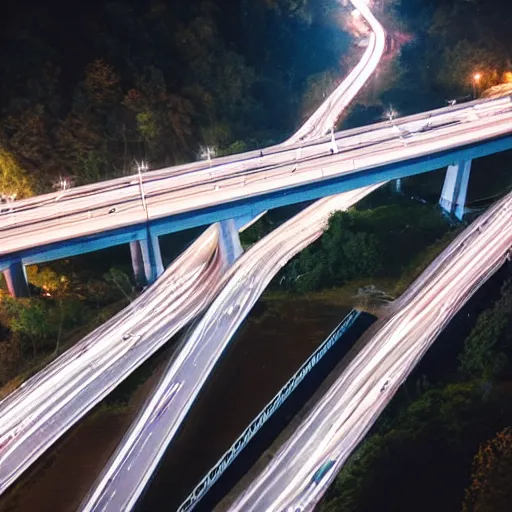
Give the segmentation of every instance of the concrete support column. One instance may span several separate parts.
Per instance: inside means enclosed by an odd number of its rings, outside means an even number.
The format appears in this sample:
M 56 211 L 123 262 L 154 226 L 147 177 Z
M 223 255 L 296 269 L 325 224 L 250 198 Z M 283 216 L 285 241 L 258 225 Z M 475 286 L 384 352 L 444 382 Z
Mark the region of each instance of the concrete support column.
M 143 240 L 135 241 L 130 243 L 130 249 L 134 274 L 137 284 L 141 286 L 148 284 L 152 284 L 164 271 L 159 243 L 158 236 L 152 236 Z
M 29 295 L 28 281 L 24 267 L 21 261 L 17 261 L 10 264 L 8 268 L 4 271 L 4 275 L 10 295 L 18 298 L 30 296 Z
M 141 247 L 139 241 L 130 242 L 130 250 L 133 270 L 135 281 L 138 286 L 143 286 L 147 284 L 146 278 L 144 270 L 144 265 Z
M 140 243 L 144 264 L 144 270 L 146 278 L 148 284 L 152 284 L 164 272 L 164 268 L 159 243 L 158 236 L 150 236 L 150 237 L 140 241 Z
M 402 193 L 401 178 L 399 178 L 395 180 L 395 192 L 398 193 Z
M 229 219 L 220 222 L 220 249 L 223 256 L 229 265 L 235 262 L 238 257 L 242 254 L 243 250 L 241 246 L 239 235 L 235 219 Z
M 449 166 L 447 170 L 442 192 L 439 202 L 440 206 L 448 213 L 454 215 L 460 220 L 463 220 L 466 199 L 472 160 L 460 161 L 455 164 Z

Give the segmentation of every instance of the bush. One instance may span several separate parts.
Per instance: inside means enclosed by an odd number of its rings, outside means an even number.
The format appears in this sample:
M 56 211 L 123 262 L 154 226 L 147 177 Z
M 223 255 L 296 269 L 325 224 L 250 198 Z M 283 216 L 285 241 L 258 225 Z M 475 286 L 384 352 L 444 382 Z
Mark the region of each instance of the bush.
M 375 277 L 399 277 L 414 258 L 427 247 L 445 234 L 449 228 L 448 223 L 435 206 L 410 204 L 410 205 L 391 205 L 363 211 L 353 209 L 346 212 L 337 212 L 332 215 L 325 233 L 318 241 L 292 260 L 277 279 L 279 282 L 284 274 L 286 287 L 303 292 L 338 286 L 350 280 Z

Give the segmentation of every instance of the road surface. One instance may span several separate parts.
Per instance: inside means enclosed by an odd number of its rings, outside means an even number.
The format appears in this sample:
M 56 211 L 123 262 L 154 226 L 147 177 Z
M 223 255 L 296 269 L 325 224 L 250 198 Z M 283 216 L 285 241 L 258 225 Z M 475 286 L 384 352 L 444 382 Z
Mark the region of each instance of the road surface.
M 283 146 L 294 144 L 308 138 L 312 140 L 320 138 L 332 128 L 334 128 L 337 119 L 340 115 L 353 100 L 377 68 L 385 49 L 385 33 L 383 28 L 370 10 L 365 0 L 351 0 L 352 5 L 358 10 L 365 19 L 371 30 L 367 47 L 362 58 L 339 87 L 325 101 L 296 133 L 285 142 Z
M 171 266 L 158 281 L 122 312 L 89 335 L 24 384 L 0 403 L 0 493 L 4 491 L 27 467 L 67 430 L 174 334 L 206 307 L 220 289 L 227 266 L 219 251 L 217 225 L 209 229 L 179 258 Z M 9 204 L 9 211 L 0 218 L 0 232 L 11 219 L 11 236 L 22 224 L 19 217 L 27 218 L 29 223 L 50 209 L 58 213 L 69 207 L 71 212 L 77 203 L 94 201 L 97 194 L 123 194 L 130 186 L 139 192 L 137 176 L 134 186 L 126 182 L 127 178 L 71 189 L 63 193 L 55 193 Z M 174 169 L 148 173 L 144 178 L 160 186 L 160 177 L 179 176 L 194 172 L 194 167 L 204 167 L 204 161 Z M 340 141 L 348 145 L 361 143 L 365 136 L 362 131 L 352 130 L 350 137 L 341 137 Z M 325 115 L 317 117 L 319 123 L 325 121 Z M 33 239 L 27 243 L 38 245 Z M 58 223 L 64 221 L 56 217 Z
M 238 328 L 275 274 L 295 255 L 321 235 L 331 212 L 349 208 L 377 187 L 378 185 L 335 196 L 317 202 L 278 228 L 242 255 L 228 272 L 227 279 L 221 291 L 205 314 L 185 340 L 183 348 L 169 364 L 164 376 L 146 403 L 95 485 L 93 490 L 82 505 L 81 510 L 88 511 L 97 510 L 108 511 L 129 510 L 134 506 L 165 450 L 177 431 L 205 382 Z
M 334 210 L 349 207 L 376 187 L 372 187 L 319 201 L 257 244 L 238 261 L 228 274 L 229 280 L 197 326 L 187 338 L 181 358 L 171 361 L 164 377 L 146 403 L 138 417 L 114 454 L 92 490 L 82 505 L 82 510 L 129 510 L 134 506 L 168 445 L 173 438 L 218 359 L 257 299 L 275 274 L 288 260 L 320 235 L 330 213 Z M 407 148 L 402 139 L 414 133 L 424 134 L 425 121 L 421 120 L 402 128 L 392 141 L 387 140 L 385 144 L 394 144 L 398 138 L 400 147 Z M 429 133 L 458 124 L 452 119 L 431 119 L 429 123 Z M 510 101 L 506 98 L 501 104 L 490 108 L 510 108 Z M 368 145 L 363 151 L 368 156 L 369 150 Z M 475 120 L 475 114 L 471 112 L 471 121 Z M 397 132 L 392 125 L 391 130 Z
M 446 108 L 416 116 L 402 118 L 399 122 L 372 125 L 349 136 L 339 134 L 337 140 L 338 153 L 331 155 L 332 144 L 329 137 L 318 142 L 259 157 L 145 182 L 143 186 L 150 220 L 202 209 L 245 198 L 257 197 L 268 192 L 287 189 L 325 179 L 355 173 L 393 163 L 412 159 L 509 134 L 512 130 L 512 104 L 510 96 L 498 99 Z M 146 213 L 142 205 L 138 180 L 137 184 L 99 191 L 63 201 L 54 201 L 33 207 L 13 206 L 13 212 L 4 206 L 4 213 L 0 215 L 0 257 L 30 248 L 146 222 Z M 69 190 L 77 195 L 79 188 Z
M 379 328 L 370 339 L 363 338 L 352 351 L 341 375 L 301 423 L 292 436 L 275 455 L 264 470 L 242 493 L 229 510 L 233 512 L 289 511 L 298 512 L 313 509 L 350 454 L 366 434 L 399 387 L 450 320 L 479 287 L 510 257 L 512 245 L 512 193 L 491 208 L 453 241 L 450 245 L 391 307 L 389 314 L 377 324 Z M 313 482 L 313 477 L 322 465 L 331 460 L 336 462 L 318 483 Z
M 153 286 L 105 324 L 95 330 L 37 374 L 26 382 L 0 403 L 0 493 L 4 491 L 26 468 L 68 429 L 135 369 L 199 313 L 213 298 L 220 288 L 227 265 L 219 249 L 217 224 L 209 228 L 203 236 L 177 259 L 165 272 L 158 281 L 158 286 Z
M 347 209 L 379 186 L 372 186 L 319 201 L 289 221 L 259 242 L 238 260 L 230 270 L 222 290 L 205 315 L 183 342 L 183 348 L 170 362 L 164 377 L 153 392 L 82 505 L 82 510 L 129 510 L 134 506 L 162 456 L 184 419 L 207 378 L 237 329 L 272 278 L 287 261 L 321 235 L 332 212 L 339 209 Z M 370 13 L 373 28 L 380 33 L 377 39 L 383 42 L 368 48 L 362 60 L 364 64 L 356 74 L 351 73 L 340 87 L 331 95 L 330 102 L 338 108 L 344 108 L 373 72 L 384 51 L 384 31 Z M 313 125 L 326 125 L 325 107 L 324 115 L 314 116 Z M 315 136 L 315 132 L 301 135 L 302 139 Z M 326 115 L 335 115 L 330 109 Z M 361 0 L 354 0 L 354 4 L 359 4 Z

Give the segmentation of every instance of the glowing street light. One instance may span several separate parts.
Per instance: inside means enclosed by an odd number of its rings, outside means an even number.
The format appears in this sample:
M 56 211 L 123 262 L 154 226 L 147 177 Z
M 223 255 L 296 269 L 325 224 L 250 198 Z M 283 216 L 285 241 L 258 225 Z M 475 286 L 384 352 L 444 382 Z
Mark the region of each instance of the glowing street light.
M 208 160 L 210 166 L 211 168 L 211 163 L 212 157 L 215 157 L 216 153 L 216 148 L 213 146 L 206 146 L 200 148 L 200 158 Z
M 476 98 L 477 96 L 477 88 L 479 85 L 480 81 L 482 77 L 481 73 L 478 72 L 473 75 L 473 82 L 472 80 L 473 88 L 473 97 Z
M 393 120 L 399 115 L 398 111 L 397 111 L 391 106 L 390 105 L 389 109 L 384 112 L 384 116 L 383 117 L 388 120 L 393 124 Z

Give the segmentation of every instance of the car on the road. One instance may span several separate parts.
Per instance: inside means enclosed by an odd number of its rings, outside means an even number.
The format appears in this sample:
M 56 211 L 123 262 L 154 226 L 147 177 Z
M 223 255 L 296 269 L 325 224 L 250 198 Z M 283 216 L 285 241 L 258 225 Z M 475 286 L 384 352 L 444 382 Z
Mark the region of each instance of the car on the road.
M 311 480 L 311 481 L 317 485 L 319 484 L 319 483 L 325 475 L 332 467 L 335 463 L 335 460 L 328 460 L 316 471 Z

